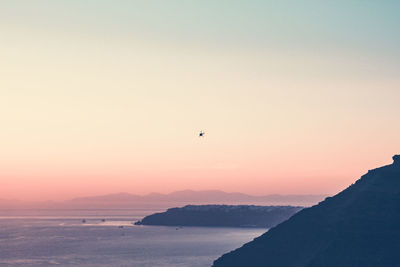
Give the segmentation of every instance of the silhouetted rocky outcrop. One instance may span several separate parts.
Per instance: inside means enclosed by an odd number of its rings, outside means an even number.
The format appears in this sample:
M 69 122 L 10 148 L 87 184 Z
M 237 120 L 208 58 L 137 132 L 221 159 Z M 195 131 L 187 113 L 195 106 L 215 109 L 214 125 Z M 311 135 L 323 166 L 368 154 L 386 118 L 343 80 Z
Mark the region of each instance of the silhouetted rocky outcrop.
M 274 226 L 287 219 L 298 211 L 302 209 L 302 207 L 285 206 L 264 206 L 242 205 L 189 205 L 181 208 L 172 208 L 162 213 L 157 213 L 150 215 L 135 223 L 137 225 L 153 225 L 176 226 L 209 226 L 232 227 L 258 227 L 269 228 Z
M 266 233 L 236 250 L 222 256 L 213 263 L 215 267 L 230 266 L 299 267 L 366 267 L 370 266 L 379 267 L 400 267 L 400 155 L 393 156 L 394 164 L 370 171 L 355 183 L 340 193 L 310 208 L 304 209 Z

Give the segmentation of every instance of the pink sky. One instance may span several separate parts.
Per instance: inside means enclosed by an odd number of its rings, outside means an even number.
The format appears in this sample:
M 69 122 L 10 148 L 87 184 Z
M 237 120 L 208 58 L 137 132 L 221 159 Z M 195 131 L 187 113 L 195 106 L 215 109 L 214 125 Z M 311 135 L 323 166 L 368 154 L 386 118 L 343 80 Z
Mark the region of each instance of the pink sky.
M 155 8 L 146 1 L 135 7 L 128 2 L 100 3 L 96 6 L 75 2 L 18 5 L 9 1 L 0 11 L 0 166 L 0 198 L 32 200 L 61 200 L 81 196 L 123 192 L 141 194 L 189 189 L 217 189 L 229 192 L 235 191 L 253 194 L 333 194 L 351 184 L 369 169 L 391 163 L 391 157 L 400 151 L 399 56 L 398 16 L 394 8 L 372 4 L 362 7 L 348 3 L 344 9 L 339 4 L 330 8 L 317 4 L 312 6 L 259 3 L 255 5 L 232 3 L 231 9 L 206 1 L 185 4 L 158 3 L 162 8 Z M 197 138 L 200 130 L 206 131 L 205 138 Z

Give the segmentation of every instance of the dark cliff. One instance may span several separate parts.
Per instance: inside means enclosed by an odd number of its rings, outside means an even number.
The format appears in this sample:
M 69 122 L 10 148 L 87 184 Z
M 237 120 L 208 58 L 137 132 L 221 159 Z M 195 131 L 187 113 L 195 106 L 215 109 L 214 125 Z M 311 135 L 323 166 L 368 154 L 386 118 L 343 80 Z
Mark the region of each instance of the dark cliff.
M 227 266 L 231 267 L 238 266 L 294 267 L 366 267 L 370 266 L 383 267 L 400 267 L 400 157 L 395 155 L 393 164 L 370 171 L 355 183 L 340 193 L 310 208 L 303 209 L 288 220 L 280 224 L 261 236 L 246 244 L 240 248 L 224 255 L 214 262 L 215 267 Z

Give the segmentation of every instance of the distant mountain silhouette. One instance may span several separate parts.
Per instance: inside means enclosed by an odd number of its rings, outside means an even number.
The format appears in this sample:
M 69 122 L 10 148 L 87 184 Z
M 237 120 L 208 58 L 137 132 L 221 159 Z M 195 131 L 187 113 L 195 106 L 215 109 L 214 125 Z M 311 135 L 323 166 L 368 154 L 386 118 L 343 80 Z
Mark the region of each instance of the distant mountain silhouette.
M 169 208 L 172 206 L 176 206 L 192 204 L 225 204 L 238 205 L 242 204 L 253 205 L 281 205 L 304 206 L 310 206 L 325 198 L 327 195 L 280 195 L 276 194 L 261 196 L 256 196 L 239 193 L 231 193 L 215 190 L 195 191 L 191 190 L 175 191 L 168 194 L 152 193 L 145 195 L 137 195 L 124 192 L 120 193 L 76 198 L 61 202 L 48 201 L 42 202 L 32 202 L 13 200 L 8 200 L 0 199 L 0 209 L 53 209 L 98 208 L 112 209 L 117 208 L 125 209 L 138 208 L 148 209 L 147 208 L 159 210 L 165 208 Z
M 290 205 L 309 206 L 318 202 L 325 198 L 327 195 L 279 195 L 277 194 L 261 196 L 254 196 L 236 192 L 231 193 L 215 190 L 196 191 L 190 190 L 184 190 L 167 194 L 153 193 L 146 195 L 135 195 L 127 193 L 122 193 L 99 196 L 87 197 L 73 199 L 65 203 L 72 204 L 88 204 L 115 205 L 118 203 L 122 204 L 126 206 L 135 204 L 152 203 L 168 203 L 169 207 L 173 204 L 246 204 L 279 205 Z
M 355 183 L 340 193 L 310 208 L 303 209 L 286 221 L 238 249 L 222 256 L 213 263 L 215 267 L 255 266 L 272 267 L 391 267 L 400 266 L 400 156 L 393 156 L 394 164 L 370 171 Z
M 302 207 L 287 206 L 266 206 L 244 205 L 188 205 L 180 208 L 171 208 L 164 212 L 151 214 L 134 224 L 139 225 L 153 225 L 176 226 L 202 226 L 225 227 L 255 227 L 270 228 L 287 219 L 298 211 L 302 209 Z

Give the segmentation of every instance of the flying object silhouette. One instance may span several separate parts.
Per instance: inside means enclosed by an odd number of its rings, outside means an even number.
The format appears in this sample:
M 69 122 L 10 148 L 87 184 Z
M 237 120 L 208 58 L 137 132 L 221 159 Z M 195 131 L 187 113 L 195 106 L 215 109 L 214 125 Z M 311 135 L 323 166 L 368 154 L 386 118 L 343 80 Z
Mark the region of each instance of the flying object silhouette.
M 200 131 L 199 136 L 200 137 L 204 137 L 205 133 L 204 131 Z

